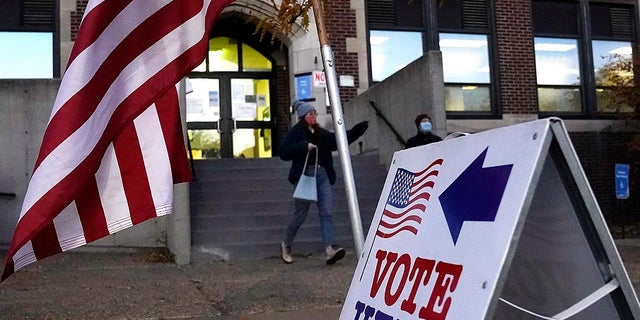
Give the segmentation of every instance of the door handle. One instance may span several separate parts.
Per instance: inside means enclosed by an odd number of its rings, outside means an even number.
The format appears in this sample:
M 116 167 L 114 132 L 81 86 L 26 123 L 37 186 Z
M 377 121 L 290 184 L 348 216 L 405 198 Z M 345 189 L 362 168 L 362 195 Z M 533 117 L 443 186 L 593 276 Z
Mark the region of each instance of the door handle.
M 216 120 L 217 124 L 217 128 L 216 129 L 219 134 L 222 134 L 220 119 L 219 117 L 217 121 Z

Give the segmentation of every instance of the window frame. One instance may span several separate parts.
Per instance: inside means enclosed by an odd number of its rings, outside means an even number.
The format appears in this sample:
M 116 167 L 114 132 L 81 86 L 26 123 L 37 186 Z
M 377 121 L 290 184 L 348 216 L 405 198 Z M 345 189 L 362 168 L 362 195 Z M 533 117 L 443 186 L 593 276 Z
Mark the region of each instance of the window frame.
M 442 39 L 442 34 L 459 35 L 477 35 L 484 36 L 486 40 L 486 45 L 487 49 L 486 53 L 487 57 L 487 62 L 489 69 L 488 82 L 456 81 L 444 82 L 445 92 L 445 108 L 448 117 L 470 117 L 477 118 L 480 116 L 492 116 L 495 109 L 496 102 L 495 95 L 496 82 L 494 79 L 494 74 L 495 74 L 492 62 L 492 46 L 489 34 L 476 32 L 472 33 L 467 32 L 463 33 L 459 32 L 441 32 L 439 34 L 439 38 Z M 463 88 L 469 86 L 471 86 L 488 89 L 488 94 L 489 110 L 472 110 L 468 109 L 462 110 L 448 110 L 446 105 L 447 95 L 447 89 L 458 88 L 459 86 L 461 90 L 466 90 Z M 441 50 L 443 57 L 443 73 L 444 71 L 444 58 L 445 54 L 441 48 Z
M 496 33 L 495 29 L 494 8 L 494 0 L 485 0 L 487 9 L 486 18 L 486 25 L 482 27 L 476 25 L 464 26 L 464 22 L 460 28 L 447 28 L 438 26 L 436 30 L 428 30 L 429 20 L 426 5 L 421 6 L 423 21 L 422 26 L 409 26 L 396 23 L 395 25 L 385 24 L 376 24 L 371 22 L 367 15 L 366 24 L 366 37 L 368 61 L 368 73 L 369 83 L 373 85 L 378 82 L 373 82 L 373 69 L 372 65 L 370 35 L 371 31 L 395 31 L 418 32 L 422 33 L 423 54 L 428 51 L 430 37 L 434 31 L 439 42 L 439 33 L 474 34 L 481 34 L 487 36 L 489 72 L 489 95 L 490 111 L 446 111 L 447 118 L 456 119 L 463 119 L 467 118 L 480 119 L 495 119 L 501 116 L 499 80 L 499 68 L 496 63 L 498 54 L 495 44 Z M 369 9 L 370 1 L 365 1 L 365 12 L 369 13 Z M 394 0 L 394 8 L 397 2 L 407 0 Z M 458 87 L 461 83 L 451 83 Z M 466 84 L 475 85 L 470 82 Z M 436 16 L 435 20 L 440 20 Z M 447 82 L 443 84 L 447 87 Z M 477 84 L 484 86 L 487 84 Z M 461 18 L 463 13 L 460 13 Z
M 581 39 L 572 37 L 566 35 L 562 36 L 541 36 L 534 34 L 534 45 L 536 38 L 556 39 L 568 39 L 575 40 L 577 54 L 579 75 L 578 76 L 579 84 L 540 84 L 538 81 L 538 64 L 536 61 L 536 89 L 538 97 L 537 102 L 538 100 L 537 110 L 538 108 L 538 114 L 544 117 L 551 116 L 561 116 L 565 118 L 575 118 L 585 113 L 585 103 L 586 95 L 585 82 L 584 59 L 583 55 L 584 47 L 581 42 Z M 579 107 L 580 111 L 542 111 L 540 108 L 540 89 L 563 89 L 572 90 L 579 89 Z M 535 51 L 534 53 L 534 59 L 537 59 Z
M 0 38 L 9 39 L 9 44 L 4 43 L 0 43 L 10 49 L 7 51 L 11 54 L 6 55 L 2 55 L 5 59 L 9 70 L 16 70 L 17 72 L 4 75 L 1 74 L 7 72 L 0 72 L 0 79 L 51 79 L 59 77 L 59 62 L 56 69 L 56 62 L 57 58 L 55 53 L 58 46 L 56 44 L 55 33 L 47 31 L 4 31 L 0 30 Z M 10 45 L 15 43 L 18 40 L 21 44 L 16 47 Z M 37 34 L 37 38 L 30 38 L 28 37 Z M 41 50 L 40 47 L 42 47 L 48 50 Z M 46 66 L 42 63 L 49 63 Z M 46 45 L 42 44 L 46 41 Z M 42 75 L 46 72 L 46 76 Z M 38 45 L 32 46 L 34 44 Z
M 370 83 L 377 83 L 384 80 L 390 76 L 389 74 L 382 80 L 374 80 L 373 52 L 372 48 L 371 39 L 371 32 L 399 32 L 419 34 L 421 38 L 420 42 L 422 55 L 424 52 L 424 39 L 423 32 L 419 31 L 395 30 L 386 30 L 372 29 L 367 32 L 367 51 L 368 49 L 369 79 Z
M 576 22 L 578 27 L 577 34 L 572 34 L 571 32 L 553 31 L 547 31 L 541 32 L 535 30 L 536 20 L 534 12 L 532 10 L 532 21 L 534 26 L 534 30 L 533 34 L 534 38 L 542 37 L 553 38 L 568 38 L 577 39 L 578 46 L 579 68 L 580 72 L 581 112 L 549 112 L 541 111 L 538 103 L 538 115 L 542 117 L 559 116 L 570 119 L 611 119 L 619 116 L 621 113 L 606 113 L 598 111 L 597 98 L 597 91 L 598 87 L 596 84 L 594 63 L 593 40 L 616 41 L 630 41 L 633 47 L 637 46 L 639 42 L 638 35 L 638 4 L 632 1 L 623 0 L 617 1 L 608 1 L 604 0 L 600 1 L 581 0 L 573 1 L 551 0 L 533 0 L 532 5 L 536 2 L 560 3 L 564 4 L 573 3 L 577 6 Z M 613 35 L 607 36 L 599 35 L 593 37 L 592 19 L 592 15 L 591 11 L 592 5 L 600 5 L 613 7 L 618 6 L 630 7 L 632 29 L 634 34 L 630 37 L 621 37 Z M 548 87 L 545 85 L 537 85 L 537 88 Z M 569 89 L 572 86 L 564 86 Z
M 636 65 L 632 70 L 634 74 L 631 81 L 632 85 L 628 86 L 618 86 L 598 84 L 598 80 L 595 65 L 595 53 L 594 56 L 594 67 L 591 72 L 594 72 L 594 85 L 595 105 L 594 109 L 601 115 L 615 115 L 627 113 L 629 111 L 614 111 L 610 112 L 604 111 L 600 111 L 606 106 L 601 106 L 599 103 L 600 100 L 598 91 L 600 90 L 604 91 L 609 90 L 613 91 L 620 90 L 619 88 L 626 88 L 631 89 L 637 87 L 638 79 L 638 70 L 640 66 Z M 629 58 L 634 61 L 634 55 L 638 56 L 638 52 L 634 52 L 634 43 L 630 41 L 618 40 L 606 40 L 592 39 L 591 52 L 594 53 L 594 42 L 607 42 L 628 43 L 632 50 L 631 56 Z

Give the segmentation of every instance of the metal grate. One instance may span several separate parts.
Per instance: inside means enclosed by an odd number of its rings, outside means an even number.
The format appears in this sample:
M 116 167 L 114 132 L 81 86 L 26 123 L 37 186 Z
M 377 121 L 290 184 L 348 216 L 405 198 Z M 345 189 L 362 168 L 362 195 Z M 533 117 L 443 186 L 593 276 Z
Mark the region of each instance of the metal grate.
M 487 0 L 462 0 L 463 20 L 463 29 L 488 29 L 488 15 Z
M 397 17 L 394 0 L 371 0 L 367 2 L 367 17 L 368 21 L 371 26 L 395 26 L 397 21 Z
M 610 11 L 611 30 L 613 36 L 633 36 L 633 28 L 631 11 L 629 8 L 609 7 Z
M 24 26 L 55 26 L 55 15 L 56 7 L 55 0 L 21 0 L 21 24 Z

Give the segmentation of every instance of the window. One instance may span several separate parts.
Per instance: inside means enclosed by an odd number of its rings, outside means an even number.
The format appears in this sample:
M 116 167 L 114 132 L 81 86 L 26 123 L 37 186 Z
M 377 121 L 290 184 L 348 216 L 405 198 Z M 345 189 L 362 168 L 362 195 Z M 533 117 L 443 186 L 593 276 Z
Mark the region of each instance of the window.
M 49 32 L 0 32 L 0 66 L 0 78 L 53 78 L 53 34 Z
M 258 71 L 260 72 L 264 71 L 269 72 L 272 70 L 272 62 L 252 47 L 244 43 L 240 44 L 237 40 L 227 37 L 217 37 L 209 40 L 209 50 L 205 60 L 197 67 L 192 71 L 199 72 L 236 72 L 240 71 L 240 66 L 244 72 Z
M 0 3 L 1 12 L 0 17 L 0 78 L 51 78 L 60 76 L 60 49 L 58 41 L 53 41 L 60 36 L 55 32 L 58 26 L 56 4 L 60 2 L 55 0 L 39 0 L 35 1 L 17 0 L 5 0 Z
M 367 19 L 368 25 L 370 29 L 421 29 L 423 26 L 422 1 L 396 0 L 366 0 Z
M 209 48 L 208 53 L 204 61 L 194 71 L 208 72 L 221 71 L 233 71 L 237 72 L 239 64 L 238 45 L 237 40 L 226 37 L 218 37 L 209 40 Z
M 442 53 L 445 91 L 445 108 L 449 116 L 466 112 L 483 113 L 489 113 L 493 112 L 491 77 L 489 26 L 489 3 L 485 0 L 463 0 L 459 1 L 446 1 L 441 3 L 438 12 L 439 46 Z
M 592 43 L 591 50 L 593 57 L 593 66 L 595 89 L 596 113 L 621 113 L 633 111 L 634 89 L 635 78 L 634 71 L 638 66 L 633 64 L 634 28 L 633 10 L 631 6 L 597 3 L 591 3 L 589 8 L 592 25 Z
M 580 47 L 579 36 L 580 32 L 578 19 L 579 13 L 579 2 L 563 1 L 542 1 L 538 0 L 533 2 L 534 34 L 535 34 L 534 43 L 538 92 L 538 108 L 540 112 L 557 113 L 573 113 L 580 114 L 582 110 L 582 87 L 583 83 L 581 74 Z
M 446 111 L 491 111 L 490 92 L 490 74 L 488 40 L 488 35 L 441 33 L 439 42 L 442 53 L 445 88 L 445 101 Z
M 533 12 L 539 108 L 539 112 L 574 114 L 578 116 L 595 116 L 630 111 L 629 97 L 633 89 L 634 78 L 632 60 L 632 49 L 636 42 L 635 27 L 635 8 L 630 5 L 590 2 L 586 5 L 580 5 L 581 2 L 536 0 L 533 4 Z M 589 17 L 591 21 L 584 21 L 583 17 Z M 584 4 L 588 0 L 581 0 Z
M 423 55 L 424 50 L 422 40 L 424 29 L 421 1 L 392 0 L 366 0 L 367 24 L 369 31 L 370 67 L 371 81 L 376 82 L 382 81 Z
M 422 36 L 420 32 L 385 31 L 371 30 L 369 39 L 371 51 L 371 72 L 373 81 L 381 81 L 385 79 L 422 55 Z
M 445 111 L 461 114 L 461 112 L 473 112 L 492 113 L 495 109 L 492 96 L 490 45 L 489 1 L 485 0 L 440 1 L 437 14 L 439 39 L 439 46 L 442 53 L 445 88 Z M 426 46 L 422 39 L 428 39 L 427 35 L 436 31 L 428 29 L 427 16 L 423 16 L 422 1 L 392 0 L 367 0 L 367 20 L 368 24 L 371 71 L 371 80 L 375 82 L 382 81 L 408 64 L 423 55 Z
M 272 71 L 272 64 L 270 60 L 269 60 L 256 50 L 248 45 L 243 43 L 242 46 L 242 61 L 243 71 L 247 72 L 252 71 Z
M 573 39 L 547 38 L 537 38 L 534 39 L 535 45 L 535 54 L 538 89 L 539 110 L 543 112 L 581 112 L 580 82 L 580 65 L 577 40 Z
M 629 97 L 633 96 L 634 87 L 634 76 L 632 60 L 632 44 L 629 42 L 596 40 L 592 42 L 592 49 L 594 57 L 594 68 L 596 87 L 597 111 L 601 113 L 626 112 L 633 112 L 633 107 L 630 103 Z

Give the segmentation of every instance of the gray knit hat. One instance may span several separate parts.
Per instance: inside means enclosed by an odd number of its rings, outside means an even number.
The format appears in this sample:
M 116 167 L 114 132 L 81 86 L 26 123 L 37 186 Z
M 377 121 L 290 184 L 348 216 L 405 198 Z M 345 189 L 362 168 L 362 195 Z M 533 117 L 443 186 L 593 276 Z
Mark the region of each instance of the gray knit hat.
M 308 113 L 312 111 L 316 111 L 315 107 L 311 104 L 311 103 L 298 100 L 297 100 L 293 103 L 293 107 L 297 114 L 298 118 L 302 118 Z

